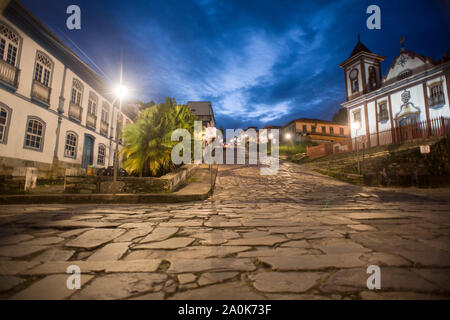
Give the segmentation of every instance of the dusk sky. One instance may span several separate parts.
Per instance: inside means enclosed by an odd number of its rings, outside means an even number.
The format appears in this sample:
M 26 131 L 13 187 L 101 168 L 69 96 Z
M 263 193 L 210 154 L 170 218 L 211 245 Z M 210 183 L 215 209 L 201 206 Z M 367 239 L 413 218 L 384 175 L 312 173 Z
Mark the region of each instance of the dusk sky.
M 399 37 L 405 35 L 405 49 L 440 60 L 444 51 L 450 51 L 450 6 L 448 0 L 386 1 L 322 1 L 238 0 L 163 0 L 155 1 L 83 0 L 21 0 L 23 4 L 29 9 L 109 83 L 113 84 L 118 81 L 120 57 L 123 56 L 124 80 L 133 91 L 133 97 L 143 101 L 162 101 L 166 96 L 175 97 L 181 104 L 191 100 L 211 100 L 218 124 L 226 128 L 243 128 L 268 124 L 283 125 L 295 118 L 304 117 L 330 120 L 345 99 L 344 73 L 338 64 L 348 58 L 357 41 L 357 35 L 361 33 L 361 40 L 371 51 L 386 57 L 382 65 L 383 76 L 400 50 Z M 66 25 L 66 8 L 72 4 L 80 5 L 82 13 L 81 30 L 67 30 Z M 381 7 L 381 30 L 368 30 L 366 26 L 366 8 L 373 3 Z

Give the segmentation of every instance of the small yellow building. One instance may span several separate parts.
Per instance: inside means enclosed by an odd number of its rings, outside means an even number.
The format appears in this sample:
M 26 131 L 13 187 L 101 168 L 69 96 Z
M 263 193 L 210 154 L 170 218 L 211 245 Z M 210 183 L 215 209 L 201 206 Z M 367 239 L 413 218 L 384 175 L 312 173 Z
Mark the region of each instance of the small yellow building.
M 348 140 L 350 133 L 348 125 L 345 124 L 315 119 L 302 118 L 293 120 L 281 128 L 281 141 L 293 141 L 298 142 L 305 141 L 326 142 L 339 142 Z

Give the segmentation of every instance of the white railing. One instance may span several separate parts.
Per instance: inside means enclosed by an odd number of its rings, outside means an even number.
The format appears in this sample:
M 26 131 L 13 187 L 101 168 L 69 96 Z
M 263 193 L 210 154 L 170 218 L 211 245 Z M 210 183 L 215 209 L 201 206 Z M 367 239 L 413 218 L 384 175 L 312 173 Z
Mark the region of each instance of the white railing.
M 0 80 L 1 80 L 14 87 L 17 89 L 20 70 L 19 69 L 3 60 L 0 59 Z
M 92 128 L 96 128 L 96 124 L 97 116 L 90 113 L 87 113 L 86 121 L 86 125 Z
M 70 102 L 69 109 L 69 117 L 76 119 L 80 121 L 81 121 L 82 109 L 82 107 L 78 105 L 73 103 L 74 102 Z
M 32 96 L 48 104 L 50 101 L 51 89 L 40 82 L 36 80 L 33 80 L 32 89 Z
M 109 126 L 108 123 L 102 120 L 101 122 L 100 131 L 103 134 L 107 136 L 108 134 L 108 130 Z

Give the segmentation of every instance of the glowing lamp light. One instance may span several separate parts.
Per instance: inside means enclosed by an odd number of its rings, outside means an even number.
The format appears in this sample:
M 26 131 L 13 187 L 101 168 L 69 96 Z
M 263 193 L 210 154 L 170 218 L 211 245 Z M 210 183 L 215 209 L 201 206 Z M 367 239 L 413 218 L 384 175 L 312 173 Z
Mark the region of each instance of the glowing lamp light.
M 290 133 L 286 133 L 285 138 L 289 140 L 290 138 L 291 140 L 291 134 Z
M 123 99 L 128 93 L 128 88 L 122 85 L 120 85 L 115 88 L 115 93 L 118 98 Z
M 358 122 L 353 122 L 351 126 L 353 130 L 359 130 L 361 127 L 361 123 L 357 121 Z

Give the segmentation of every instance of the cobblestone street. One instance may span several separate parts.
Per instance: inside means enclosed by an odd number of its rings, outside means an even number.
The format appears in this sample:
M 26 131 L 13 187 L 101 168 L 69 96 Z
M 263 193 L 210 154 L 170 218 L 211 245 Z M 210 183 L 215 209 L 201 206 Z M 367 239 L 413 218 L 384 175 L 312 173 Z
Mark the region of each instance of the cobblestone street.
M 125 205 L 23 205 L 0 206 L 0 297 L 4 299 L 396 299 L 450 298 L 450 189 L 382 189 L 361 187 L 338 181 L 313 172 L 304 167 L 289 163 L 281 163 L 278 175 L 261 176 L 257 166 L 220 166 L 214 196 L 202 202 L 171 204 Z M 366 282 L 370 274 L 366 273 L 368 265 L 378 265 L 381 269 L 381 290 L 367 290 Z M 82 273 L 80 290 L 67 290 L 67 267 L 77 265 Z

